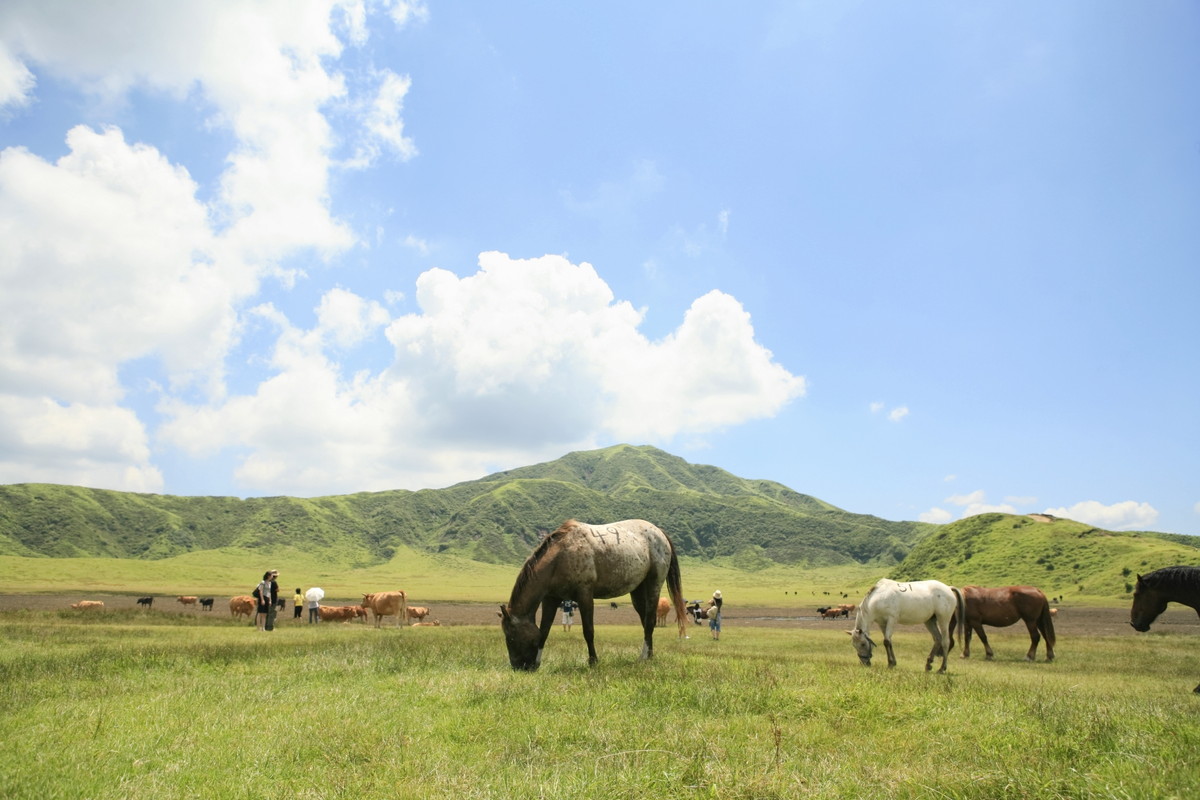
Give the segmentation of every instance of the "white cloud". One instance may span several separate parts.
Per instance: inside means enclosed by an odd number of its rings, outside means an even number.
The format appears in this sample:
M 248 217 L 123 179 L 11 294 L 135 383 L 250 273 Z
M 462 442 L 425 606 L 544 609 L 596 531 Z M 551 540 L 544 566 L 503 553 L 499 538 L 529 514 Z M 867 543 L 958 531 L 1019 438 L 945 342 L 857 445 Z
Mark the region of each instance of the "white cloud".
M 411 86 L 411 77 L 398 75 L 388 70 L 382 70 L 379 75 L 379 83 L 376 95 L 371 101 L 367 102 L 359 113 L 361 117 L 360 129 L 362 137 L 354 156 L 345 166 L 363 168 L 372 165 L 385 151 L 394 153 L 400 159 L 406 161 L 418 155 L 414 140 L 404 135 L 403 100 Z
M 1127 501 L 1106 505 L 1096 501 L 1082 501 L 1070 507 L 1048 508 L 1043 513 L 1075 520 L 1109 530 L 1150 530 L 1157 520 L 1159 512 L 1148 503 L 1132 501 Z
M 947 510 L 938 507 L 934 507 L 918 515 L 918 520 L 922 522 L 938 524 L 943 524 L 951 521 L 954 517 L 953 513 Z
M 730 217 L 730 211 L 727 209 L 723 209 L 718 214 L 718 230 L 721 236 L 724 237 L 728 234 Z
M 953 495 L 944 499 L 946 503 L 964 508 L 960 515 L 960 519 L 986 513 L 1017 514 L 1017 510 L 1011 505 L 1007 503 L 1001 504 L 990 504 L 986 502 L 986 493 L 982 490 L 977 490 L 967 494 Z
M 957 475 L 953 474 L 949 474 L 944 477 L 943 481 L 947 483 L 953 482 L 957 480 Z
M 27 105 L 36 82 L 33 75 L 21 60 L 15 56 L 0 41 L 0 111 L 6 107 L 15 108 Z
M 13 0 L 0 5 L 0 105 L 10 107 L 33 99 L 37 74 L 45 73 L 90 95 L 98 106 L 120 108 L 131 89 L 173 100 L 201 100 L 210 111 L 208 124 L 232 133 L 234 146 L 217 164 L 223 167 L 211 204 L 203 204 L 189 172 L 149 145 L 128 142 L 120 129 L 77 126 L 65 135 L 69 152 L 53 164 L 19 147 L 0 151 L 0 386 L 0 402 L 10 411 L 0 418 L 0 438 L 25 448 L 31 427 L 51 422 L 42 465 L 0 472 L 0 480 L 46 475 L 92 485 L 138 490 L 160 486 L 162 478 L 148 464 L 145 429 L 124 402 L 119 370 L 132 361 L 149 357 L 163 364 L 173 394 L 192 385 L 214 401 L 224 396 L 224 359 L 237 339 L 239 310 L 270 274 L 288 278 L 282 262 L 300 252 L 333 254 L 352 244 L 354 236 L 327 208 L 333 138 L 322 108 L 346 93 L 342 76 L 327 71 L 343 48 L 333 31 L 332 2 L 267 2 L 213 6 L 200 0 L 120 6 Z M 350 309 L 334 294 L 323 313 L 319 334 L 335 346 L 354 346 L 372 324 L 381 329 L 380 311 L 368 304 Z M 399 112 L 405 83 L 388 78 L 373 108 L 371 135 L 395 148 L 405 146 Z M 84 418 L 108 429 L 108 434 L 82 438 L 74 432 Z M 346 28 L 358 26 L 355 3 L 346 3 Z
M 1193 507 L 1193 511 L 1198 514 L 1200 514 L 1200 502 L 1197 502 Z
M 749 316 L 734 298 L 715 291 L 697 299 L 673 334 L 653 343 L 637 332 L 643 315 L 625 301 L 618 301 L 589 264 L 573 264 L 558 255 L 519 261 L 500 253 L 484 253 L 475 274 L 462 278 L 438 268 L 419 277 L 415 299 L 421 311 L 392 320 L 385 329 L 396 359 L 379 374 L 342 375 L 325 353 L 330 336 L 292 329 L 274 310 L 263 310 L 282 328 L 273 365 L 279 372 L 250 395 L 211 406 L 173 406 L 163 437 L 198 453 L 233 444 L 250 448 L 238 477 L 253 489 L 290 492 L 374 489 L 410 485 L 421 475 L 425 486 L 471 478 L 490 468 L 555 456 L 602 439 L 664 442 L 775 414 L 792 399 L 804 393 L 804 379 L 790 374 L 754 338 Z M 369 331 L 383 320 L 380 308 L 342 296 L 338 330 Z
M 887 418 L 893 422 L 898 422 L 905 418 L 910 412 L 907 406 L 897 406 L 887 413 Z M 884 410 L 886 404 L 881 401 L 876 401 L 869 404 L 869 409 L 872 414 L 877 414 Z

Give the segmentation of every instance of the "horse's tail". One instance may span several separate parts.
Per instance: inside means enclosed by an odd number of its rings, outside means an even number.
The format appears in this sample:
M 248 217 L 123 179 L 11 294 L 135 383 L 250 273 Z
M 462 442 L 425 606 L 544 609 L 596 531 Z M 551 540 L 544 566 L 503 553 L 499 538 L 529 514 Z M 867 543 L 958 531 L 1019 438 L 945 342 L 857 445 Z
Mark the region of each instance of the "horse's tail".
M 967 628 L 967 623 L 965 609 L 965 598 L 961 589 L 957 587 L 951 587 L 956 599 L 956 604 L 960 641 L 966 642 Z M 953 647 L 954 631 L 952 625 L 950 631 L 951 641 L 950 648 L 947 649 L 947 656 Z
M 1048 646 L 1048 652 L 1052 653 L 1056 643 L 1053 619 L 1050 609 L 1049 602 L 1043 599 L 1043 603 L 1037 624 Z
M 676 616 L 677 625 L 680 638 L 684 638 L 686 634 L 686 622 L 687 616 L 681 582 L 681 573 L 675 548 L 668 538 L 671 553 L 667 576 L 668 589 Z

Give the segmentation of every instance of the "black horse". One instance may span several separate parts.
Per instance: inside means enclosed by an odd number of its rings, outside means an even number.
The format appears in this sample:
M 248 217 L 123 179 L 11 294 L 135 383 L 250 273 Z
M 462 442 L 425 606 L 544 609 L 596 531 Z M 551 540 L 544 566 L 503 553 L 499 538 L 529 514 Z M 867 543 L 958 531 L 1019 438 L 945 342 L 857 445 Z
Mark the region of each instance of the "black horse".
M 1148 631 L 1151 625 L 1165 610 L 1170 601 L 1190 606 L 1200 615 L 1200 567 L 1184 566 L 1174 566 L 1158 569 L 1144 576 L 1138 575 L 1132 604 L 1130 625 L 1140 632 Z M 1193 690 L 1200 694 L 1200 684 Z

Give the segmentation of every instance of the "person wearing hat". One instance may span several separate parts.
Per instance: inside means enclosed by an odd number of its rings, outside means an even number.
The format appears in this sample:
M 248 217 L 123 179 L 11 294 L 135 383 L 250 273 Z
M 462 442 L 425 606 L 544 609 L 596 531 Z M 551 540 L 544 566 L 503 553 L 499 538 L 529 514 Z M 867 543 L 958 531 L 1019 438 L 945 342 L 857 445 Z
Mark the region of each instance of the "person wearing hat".
M 709 621 L 709 625 L 713 640 L 719 640 L 721 629 L 721 621 L 723 600 L 720 590 L 715 590 L 712 596 L 712 600 L 709 603 L 706 610 L 706 615 Z

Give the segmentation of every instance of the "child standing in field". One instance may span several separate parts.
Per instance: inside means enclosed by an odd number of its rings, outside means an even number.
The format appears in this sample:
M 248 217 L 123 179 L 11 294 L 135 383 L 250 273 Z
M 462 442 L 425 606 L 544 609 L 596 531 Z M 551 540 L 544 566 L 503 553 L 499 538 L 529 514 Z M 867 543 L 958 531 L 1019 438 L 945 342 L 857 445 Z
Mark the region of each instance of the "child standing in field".
M 569 631 L 573 623 L 573 613 L 576 604 L 571 600 L 564 600 L 561 605 L 562 613 L 562 622 L 564 631 Z
M 713 640 L 719 640 L 721 629 L 721 620 L 723 600 L 721 592 L 718 590 L 713 593 L 712 598 L 706 610 L 706 615 L 709 621 L 709 625 Z
M 304 602 L 304 597 L 301 588 L 297 587 L 295 590 L 294 599 L 294 619 L 301 619 Z

